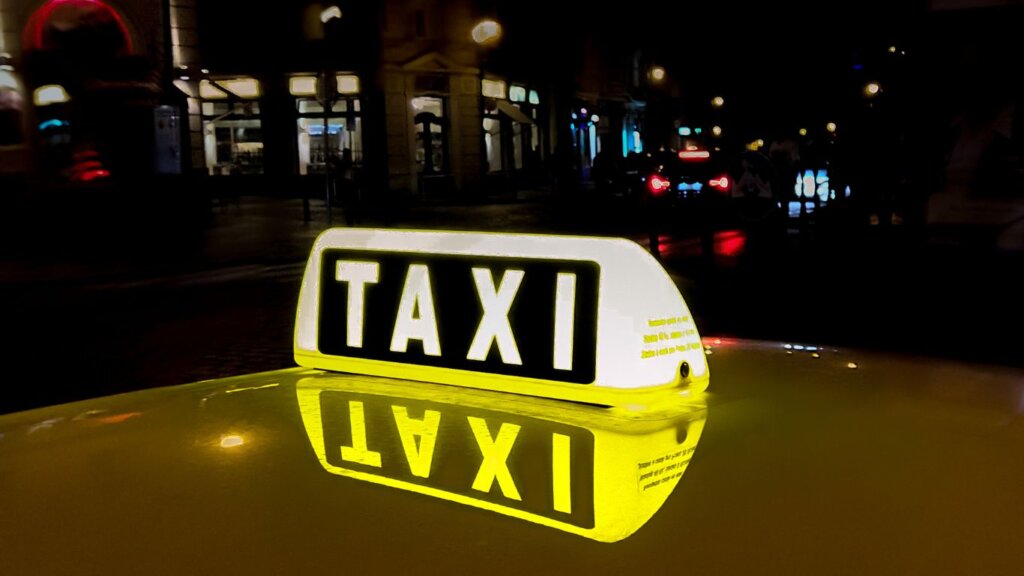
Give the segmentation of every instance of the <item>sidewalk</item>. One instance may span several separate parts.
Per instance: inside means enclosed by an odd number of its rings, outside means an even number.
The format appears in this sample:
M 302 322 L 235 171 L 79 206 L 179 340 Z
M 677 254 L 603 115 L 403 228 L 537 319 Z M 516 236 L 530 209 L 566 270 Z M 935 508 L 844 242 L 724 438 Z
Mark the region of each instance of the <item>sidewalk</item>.
M 123 284 L 140 286 L 165 282 L 201 282 L 204 275 L 225 276 L 258 273 L 268 267 L 279 267 L 304 262 L 317 235 L 329 227 L 345 227 L 344 210 L 333 208 L 331 225 L 327 221 L 323 200 L 310 201 L 310 221 L 304 221 L 301 199 L 251 196 L 212 205 L 209 216 L 197 225 L 161 221 L 151 224 L 139 216 L 97 226 L 85 218 L 58 225 L 30 225 L 0 256 L 0 279 L 8 286 L 54 285 L 75 286 Z M 409 203 L 390 207 L 389 213 L 364 213 L 356 226 L 369 227 L 538 232 L 545 230 L 544 200 L 469 205 Z

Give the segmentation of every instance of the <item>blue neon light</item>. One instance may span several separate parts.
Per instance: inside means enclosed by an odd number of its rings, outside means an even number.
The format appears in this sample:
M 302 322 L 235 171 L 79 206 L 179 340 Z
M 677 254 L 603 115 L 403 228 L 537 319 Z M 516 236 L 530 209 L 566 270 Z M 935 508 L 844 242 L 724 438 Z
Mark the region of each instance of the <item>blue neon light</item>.
M 56 128 L 68 126 L 68 122 L 56 119 L 50 119 L 39 124 L 39 130 L 45 130 L 49 128 Z

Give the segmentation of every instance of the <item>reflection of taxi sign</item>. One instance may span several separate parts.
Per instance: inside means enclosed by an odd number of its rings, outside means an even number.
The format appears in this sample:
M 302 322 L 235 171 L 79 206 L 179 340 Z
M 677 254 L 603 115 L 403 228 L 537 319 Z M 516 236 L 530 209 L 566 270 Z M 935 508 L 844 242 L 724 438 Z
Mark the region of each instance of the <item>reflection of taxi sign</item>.
M 501 234 L 335 229 L 326 231 L 317 239 L 307 265 L 298 307 L 294 349 L 296 362 L 302 366 L 483 388 L 556 398 L 617 404 L 639 392 L 684 386 L 699 390 L 706 386 L 707 368 L 700 339 L 684 300 L 659 264 L 637 244 L 621 239 Z
M 321 465 L 330 473 L 470 505 L 609 543 L 629 536 L 651 518 L 679 482 L 695 450 L 706 420 L 706 408 L 697 398 L 638 413 L 617 412 L 591 406 L 527 398 L 516 399 L 473 390 L 440 391 L 436 385 L 345 375 L 322 374 L 301 379 L 295 388 L 305 431 Z

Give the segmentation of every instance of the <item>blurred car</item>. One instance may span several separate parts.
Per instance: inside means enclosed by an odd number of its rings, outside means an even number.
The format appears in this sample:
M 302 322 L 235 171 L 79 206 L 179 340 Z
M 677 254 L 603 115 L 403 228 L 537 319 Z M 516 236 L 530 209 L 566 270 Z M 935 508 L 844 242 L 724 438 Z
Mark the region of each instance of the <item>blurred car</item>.
M 657 221 L 656 227 L 663 230 L 678 225 L 716 225 L 724 220 L 729 211 L 729 196 L 734 180 L 722 155 L 691 144 L 691 149 L 676 151 L 671 150 L 641 154 L 632 154 L 624 161 L 623 182 L 621 187 L 627 197 L 633 198 L 647 207 L 649 223 Z
M 665 151 L 652 153 L 638 171 L 638 176 L 644 184 L 644 193 L 649 195 L 655 202 L 676 207 L 689 206 L 699 206 L 693 201 L 702 200 L 710 202 L 728 197 L 733 185 L 733 180 L 721 155 L 693 144 L 690 148 L 677 151 Z

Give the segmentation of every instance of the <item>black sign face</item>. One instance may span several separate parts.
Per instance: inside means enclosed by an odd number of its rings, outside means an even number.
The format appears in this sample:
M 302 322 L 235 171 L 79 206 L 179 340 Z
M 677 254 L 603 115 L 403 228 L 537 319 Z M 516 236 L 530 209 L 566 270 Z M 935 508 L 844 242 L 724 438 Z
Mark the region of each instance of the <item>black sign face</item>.
M 585 428 L 520 415 L 407 398 L 397 398 L 344 391 L 322 391 L 319 396 L 325 456 L 328 464 L 340 468 L 380 476 L 504 506 L 589 529 L 594 527 L 594 434 Z
M 318 348 L 321 354 L 404 363 L 582 384 L 594 382 L 596 366 L 597 314 L 600 268 L 596 262 L 451 255 L 436 255 L 333 249 L 323 251 L 319 295 Z

